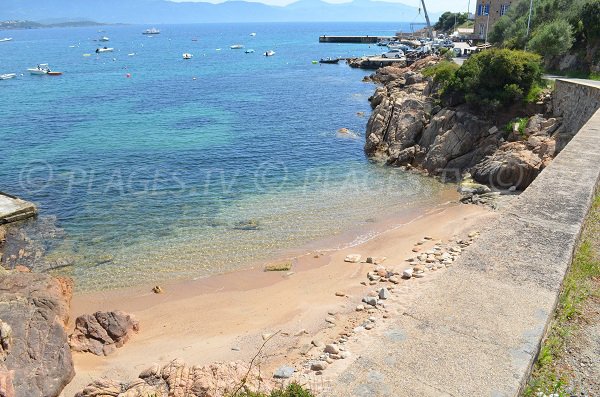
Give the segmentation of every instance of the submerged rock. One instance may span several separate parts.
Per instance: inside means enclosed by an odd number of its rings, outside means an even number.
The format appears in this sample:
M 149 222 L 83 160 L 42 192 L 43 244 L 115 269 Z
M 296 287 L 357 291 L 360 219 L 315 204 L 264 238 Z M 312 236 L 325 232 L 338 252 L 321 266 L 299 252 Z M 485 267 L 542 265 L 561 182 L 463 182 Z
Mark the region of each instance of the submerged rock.
M 242 221 L 238 222 L 234 227 L 235 230 L 258 230 L 259 228 L 259 223 L 258 221 L 254 219 L 249 219 L 251 220 Z

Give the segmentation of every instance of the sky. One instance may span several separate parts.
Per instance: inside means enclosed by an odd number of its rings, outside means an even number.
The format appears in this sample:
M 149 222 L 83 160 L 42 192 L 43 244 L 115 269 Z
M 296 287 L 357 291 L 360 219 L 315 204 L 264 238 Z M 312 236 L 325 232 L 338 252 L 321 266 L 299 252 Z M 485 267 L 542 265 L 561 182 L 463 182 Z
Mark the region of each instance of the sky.
M 469 5 L 469 0 L 425 0 L 425 4 L 428 11 L 435 12 L 453 11 L 454 12 L 466 12 Z M 297 0 L 245 0 L 248 1 L 256 1 L 271 5 L 277 5 L 281 6 L 289 4 Z M 390 2 L 396 2 L 403 3 L 410 6 L 417 7 L 421 7 L 421 0 L 384 0 Z M 214 3 L 218 3 L 223 2 L 220 0 L 170 0 L 173 1 L 204 1 Z M 470 0 L 470 11 L 474 12 L 476 0 Z M 323 0 L 332 3 L 341 3 L 346 2 L 349 0 Z

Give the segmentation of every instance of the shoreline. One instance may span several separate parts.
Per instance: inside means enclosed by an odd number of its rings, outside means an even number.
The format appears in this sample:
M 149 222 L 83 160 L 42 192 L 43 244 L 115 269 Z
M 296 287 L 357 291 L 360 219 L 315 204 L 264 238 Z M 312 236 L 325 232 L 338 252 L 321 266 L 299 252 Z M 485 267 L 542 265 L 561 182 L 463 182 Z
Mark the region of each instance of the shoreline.
M 77 375 L 63 392 L 64 396 L 72 395 L 87 385 L 92 379 L 105 376 L 123 381 L 133 379 L 154 362 L 163 363 L 179 358 L 191 365 L 202 365 L 217 361 L 226 362 L 240 360 L 248 362 L 257 351 L 266 333 L 282 332 L 267 345 L 269 360 L 264 367 L 270 372 L 280 365 L 293 365 L 301 374 L 301 364 L 311 349 L 313 339 L 331 339 L 334 333 L 358 321 L 367 314 L 353 311 L 368 287 L 363 285 L 366 273 L 375 265 L 364 263 L 345 263 L 343 257 L 354 252 L 365 256 L 386 256 L 385 267 L 391 266 L 400 271 L 408 265 L 404 260 L 411 255 L 415 242 L 427 235 L 433 235 L 435 239 L 445 241 L 474 227 L 479 221 L 495 214 L 486 208 L 455 203 L 446 203 L 414 217 L 401 225 L 384 231 L 358 245 L 330 250 L 315 257 L 315 251 L 297 257 L 291 272 L 264 272 L 262 267 L 254 267 L 187 281 L 173 281 L 163 284 L 164 294 L 155 294 L 145 285 L 117 290 L 77 293 L 73 297 L 70 330 L 77 315 L 103 310 L 122 310 L 134 315 L 140 322 L 141 330 L 123 347 L 105 358 L 83 353 L 72 353 Z M 441 275 L 442 270 L 424 279 L 407 280 L 411 287 L 401 285 L 400 296 L 409 301 L 414 293 L 412 286 L 430 282 Z M 330 313 L 335 313 L 340 321 L 333 325 L 323 320 Z M 347 365 L 353 360 L 338 360 L 332 367 Z M 345 297 L 336 296 L 342 290 Z

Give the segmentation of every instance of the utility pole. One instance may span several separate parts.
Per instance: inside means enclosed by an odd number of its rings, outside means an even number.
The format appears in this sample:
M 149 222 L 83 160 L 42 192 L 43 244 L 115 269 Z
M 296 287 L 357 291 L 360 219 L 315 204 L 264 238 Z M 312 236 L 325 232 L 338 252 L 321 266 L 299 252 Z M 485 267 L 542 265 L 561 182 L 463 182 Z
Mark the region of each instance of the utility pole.
M 530 5 L 528 19 L 526 36 L 525 45 L 525 51 L 527 48 L 527 40 L 529 36 L 530 28 L 532 13 L 533 0 L 530 0 Z
M 423 7 L 424 13 L 426 20 L 428 33 L 429 39 L 430 37 L 433 41 L 433 35 L 432 28 L 430 22 L 430 21 L 426 8 L 424 0 L 421 0 L 421 1 Z

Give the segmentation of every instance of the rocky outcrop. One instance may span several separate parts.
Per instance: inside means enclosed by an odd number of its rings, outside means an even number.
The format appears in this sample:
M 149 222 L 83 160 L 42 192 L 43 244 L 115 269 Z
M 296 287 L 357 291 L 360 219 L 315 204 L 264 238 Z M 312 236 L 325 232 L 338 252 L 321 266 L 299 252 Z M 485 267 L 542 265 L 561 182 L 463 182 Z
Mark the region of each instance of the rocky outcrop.
M 138 379 L 130 382 L 119 382 L 103 379 L 95 381 L 76 394 L 76 397 L 108 397 L 121 396 L 126 397 L 145 396 L 168 397 L 172 396 L 199 397 L 220 397 L 231 394 L 246 380 L 242 389 L 252 392 L 270 390 L 275 386 L 270 380 L 261 378 L 258 368 L 250 370 L 247 364 L 241 362 L 219 363 L 203 366 L 188 366 L 180 360 L 175 360 L 164 366 L 155 364 L 141 373 Z
M 75 330 L 69 338 L 69 343 L 73 351 L 84 352 L 89 352 L 98 355 L 108 355 L 124 345 L 129 339 L 132 333 L 139 331 L 139 323 L 133 316 L 120 311 L 113 311 L 109 312 L 97 312 L 92 315 L 82 315 L 76 319 Z
M 524 190 L 557 153 L 557 142 L 563 134 L 559 119 L 547 119 L 538 114 L 530 118 L 524 131 L 517 128 L 513 133 L 507 132 L 505 126 L 498 126 L 488 119 L 472 112 L 465 106 L 441 109 L 433 94 L 438 91 L 432 80 L 422 77 L 421 69 L 437 61 L 434 57 L 422 60 L 408 68 L 386 67 L 380 69 L 369 79 L 381 85 L 369 99 L 373 110 L 367 126 L 365 148 L 366 153 L 391 165 L 424 170 L 427 174 L 440 176 L 447 180 L 459 180 L 465 171 L 471 171 L 475 180 L 497 187 Z
M 14 396 L 41 397 L 58 396 L 74 375 L 73 363 L 65 329 L 69 316 L 69 309 L 72 292 L 72 281 L 68 279 L 59 279 L 43 274 L 4 271 L 0 276 L 0 318 L 3 322 L 0 327 L 2 352 L 5 361 L 0 360 L 0 386 L 3 378 L 7 383 L 7 389 L 14 388 Z

